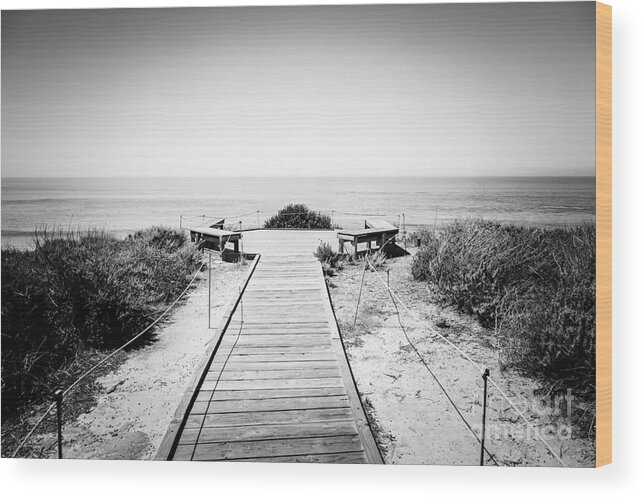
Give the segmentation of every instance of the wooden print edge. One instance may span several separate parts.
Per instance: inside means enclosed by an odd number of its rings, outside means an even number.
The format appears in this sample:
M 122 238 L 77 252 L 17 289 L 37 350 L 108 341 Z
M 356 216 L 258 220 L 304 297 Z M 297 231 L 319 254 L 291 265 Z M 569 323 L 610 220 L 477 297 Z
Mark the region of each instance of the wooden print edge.
M 612 6 L 596 2 L 596 144 L 596 333 L 596 467 L 612 463 L 612 271 L 612 201 L 611 196 L 612 184 Z

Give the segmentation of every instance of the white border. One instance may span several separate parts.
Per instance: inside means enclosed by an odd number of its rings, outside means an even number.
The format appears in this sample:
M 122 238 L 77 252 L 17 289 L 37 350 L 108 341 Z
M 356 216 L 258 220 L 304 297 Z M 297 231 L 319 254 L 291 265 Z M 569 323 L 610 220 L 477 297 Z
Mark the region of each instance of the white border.
M 633 491 L 643 489 L 643 444 L 638 424 L 643 414 L 640 364 L 643 353 L 643 329 L 641 313 L 641 296 L 643 242 L 641 218 L 643 211 L 643 162 L 640 154 L 643 131 L 641 123 L 643 76 L 643 3 L 638 0 L 611 0 L 613 7 L 614 153 L 613 195 L 614 395 L 614 464 L 598 470 L 508 469 L 420 466 L 281 465 L 189 463 L 1 460 L 0 465 L 0 492 L 6 497 L 64 497 L 119 498 L 136 496 L 140 498 L 255 497 L 360 498 L 446 497 L 497 498 L 606 497 L 633 496 Z M 421 3 L 427 2 L 362 1 L 342 2 L 316 1 L 184 1 L 172 0 L 130 1 L 64 1 L 0 0 L 1 9 L 258 5 Z

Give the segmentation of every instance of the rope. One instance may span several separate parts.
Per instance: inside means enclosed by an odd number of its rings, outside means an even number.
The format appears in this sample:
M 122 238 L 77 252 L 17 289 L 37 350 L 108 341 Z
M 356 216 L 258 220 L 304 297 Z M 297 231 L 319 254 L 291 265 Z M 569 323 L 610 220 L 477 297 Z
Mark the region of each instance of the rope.
M 399 309 L 391 294 L 392 302 L 396 310 L 398 322 L 407 342 L 411 347 L 428 372 L 429 372 L 444 394 L 473 436 L 481 445 L 481 441 L 449 394 L 445 388 L 432 370 L 408 335 L 402 323 Z M 497 467 L 498 463 L 494 457 L 485 446 L 484 450 Z M 389 295 L 391 291 L 389 287 Z
M 14 458 L 16 457 L 18 453 L 35 432 L 35 431 L 49 414 L 53 409 L 56 405 L 56 402 L 53 402 L 46 410 L 39 420 L 35 424 L 27 435 L 21 442 L 14 452 L 11 457 Z
M 415 318 L 419 322 L 426 325 L 428 330 L 441 338 L 459 353 L 463 357 L 479 370 L 482 375 L 485 370 L 467 354 L 447 338 L 443 335 L 428 325 L 425 321 L 418 317 L 416 313 L 410 310 L 386 283 L 369 261 L 369 264 L 378 278 L 386 288 L 388 288 L 391 294 L 409 314 Z
M 549 451 L 555 458 L 563 467 L 569 467 L 558 455 L 540 433 L 538 430 L 524 415 L 515 405 L 506 394 L 491 377 L 487 377 L 489 381 L 508 402 L 516 413 L 521 417 L 534 432 L 535 435 L 542 441 Z
M 352 216 L 377 216 L 382 217 L 387 216 L 384 214 L 362 213 L 358 213 L 346 212 L 335 210 L 329 210 L 334 212 L 335 213 Z
M 238 219 L 250 216 L 255 216 L 258 214 L 265 214 L 278 213 L 280 209 L 275 209 L 271 210 L 254 210 L 254 211 L 232 216 L 216 216 L 200 215 L 190 216 L 182 215 L 185 220 L 196 220 L 205 218 L 206 220 L 223 219 Z M 374 216 L 383 217 L 388 215 L 376 213 L 360 213 L 339 211 L 339 210 L 324 209 L 316 210 L 312 209 L 308 211 L 283 212 L 279 215 L 289 215 L 304 214 L 312 212 L 321 213 L 332 213 L 353 216 Z
M 208 408 L 210 403 L 212 403 L 214 395 L 218 386 L 221 377 L 226 367 L 230 357 L 236 346 L 240 338 L 241 334 L 243 330 L 244 323 L 243 312 L 243 295 L 241 294 L 241 298 L 239 302 L 240 308 L 240 312 L 241 318 L 239 330 L 232 346 L 228 352 L 222 367 L 221 367 L 211 394 L 208 403 Z M 205 421 L 205 419 L 200 427 L 196 440 L 198 443 Z M 194 454 L 196 450 L 196 444 L 192 452 L 191 459 L 192 461 L 194 458 Z M 239 292 L 241 293 L 241 289 L 239 287 Z M 223 335 L 228 331 L 226 330 Z
M 233 227 L 231 233 L 227 236 L 227 240 L 221 245 L 220 254 L 221 258 L 223 258 L 223 255 L 225 251 L 227 244 L 229 243 L 232 236 L 235 231 L 235 230 L 241 223 L 239 220 Z
M 388 289 L 391 296 L 396 298 L 405 310 L 419 322 L 426 326 L 428 330 L 441 338 L 451 346 L 474 366 L 479 369 L 482 374 L 482 368 L 468 355 L 444 336 L 429 326 L 425 321 L 421 319 L 412 311 L 408 308 L 386 283 L 369 261 L 370 266 L 384 286 Z M 490 382 L 507 401 L 513 409 L 525 422 L 534 432 L 537 438 L 541 440 L 551 454 L 564 467 L 568 466 L 558 455 L 540 433 L 534 425 L 530 422 L 492 378 L 488 377 Z
M 202 262 L 201 266 L 197 270 L 189 283 L 181 293 L 164 312 L 155 319 L 152 323 L 131 339 L 92 367 L 75 380 L 68 388 L 64 390 L 62 396 L 63 398 L 81 382 L 85 378 L 99 367 L 104 364 L 118 353 L 134 342 L 147 332 L 154 326 L 173 308 L 189 289 L 204 266 L 206 262 Z M 19 452 L 31 437 L 39 426 L 56 405 L 56 401 L 48 407 L 43 415 L 37 422 L 30 431 L 13 452 L 12 457 L 15 458 Z

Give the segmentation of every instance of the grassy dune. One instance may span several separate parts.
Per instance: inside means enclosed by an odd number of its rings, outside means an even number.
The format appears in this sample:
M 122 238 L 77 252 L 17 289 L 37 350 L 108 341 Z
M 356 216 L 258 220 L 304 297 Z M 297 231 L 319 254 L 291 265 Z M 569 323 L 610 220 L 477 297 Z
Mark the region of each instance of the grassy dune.
M 86 233 L 45 233 L 37 235 L 35 250 L 2 249 L 2 414 L 11 416 L 24 404 L 50 394 L 52 389 L 61 381 L 61 372 L 77 363 L 79 357 L 119 346 L 145 327 L 182 292 L 199 263 L 198 254 L 182 232 L 162 227 L 156 227 L 136 233 L 126 239 L 118 239 L 102 231 L 90 231 Z
M 476 316 L 483 325 L 496 330 L 506 365 L 522 369 L 534 375 L 554 381 L 565 381 L 580 390 L 592 394 L 595 369 L 596 336 L 595 331 L 595 225 L 570 228 L 542 229 L 512 226 L 477 220 L 455 222 L 437 230 L 423 230 L 418 235 L 420 247 L 413 261 L 412 271 L 415 278 L 427 282 L 444 303 Z

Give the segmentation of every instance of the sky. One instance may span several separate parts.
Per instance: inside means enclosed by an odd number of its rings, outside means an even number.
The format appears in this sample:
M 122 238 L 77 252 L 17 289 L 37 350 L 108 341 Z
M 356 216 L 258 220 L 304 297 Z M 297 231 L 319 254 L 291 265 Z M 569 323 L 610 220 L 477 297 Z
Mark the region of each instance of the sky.
M 392 5 L 360 6 L 2 11 L 2 177 L 129 176 L 469 176 L 594 175 L 595 105 L 594 2 L 566 3 Z

